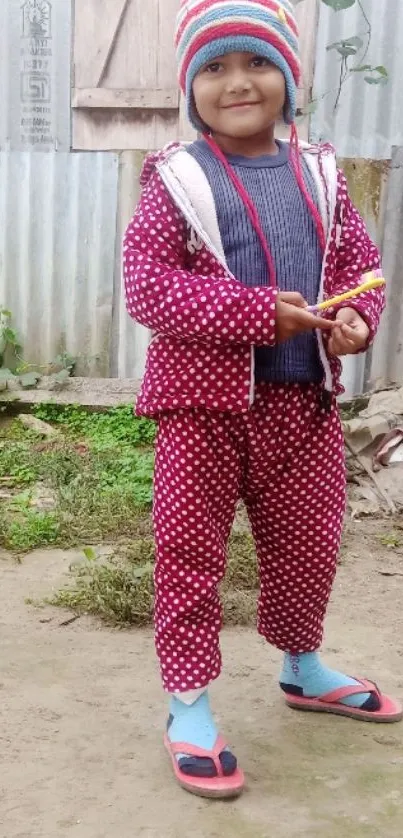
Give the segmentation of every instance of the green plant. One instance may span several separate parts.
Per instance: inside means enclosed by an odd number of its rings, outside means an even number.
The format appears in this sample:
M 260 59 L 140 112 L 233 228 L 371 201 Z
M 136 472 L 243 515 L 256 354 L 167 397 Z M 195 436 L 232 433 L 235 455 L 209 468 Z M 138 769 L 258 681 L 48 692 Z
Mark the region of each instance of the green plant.
M 20 350 L 21 347 L 18 340 L 17 332 L 11 325 L 12 313 L 0 305 L 0 361 L 3 361 L 2 355 L 7 347 L 10 346 L 16 350 Z
M 122 563 L 117 557 L 105 562 L 98 561 L 93 551 L 87 549 L 84 562 L 71 567 L 74 582 L 73 587 L 60 590 L 50 602 L 55 605 L 68 608 L 78 613 L 96 614 L 109 623 L 142 626 L 147 625 L 151 619 L 153 607 L 152 563 L 137 565 L 130 563 Z
M 16 485 L 26 484 L 30 484 L 39 478 L 39 469 L 36 461 L 36 457 L 32 456 L 30 448 L 26 443 L 11 442 L 3 443 L 0 442 L 0 478 L 10 478 L 10 481 Z
M 152 484 L 154 457 L 153 452 L 140 453 L 130 450 L 124 450 L 119 456 L 112 452 L 106 453 L 98 460 L 100 484 L 103 489 L 112 488 L 117 485 L 129 491 L 133 490 L 133 495 L 142 504 L 150 504 L 152 497 Z
M 399 548 L 402 544 L 402 540 L 400 535 L 396 532 L 392 532 L 383 535 L 379 537 L 379 540 L 382 545 L 387 547 L 393 549 Z
M 51 363 L 40 365 L 28 363 L 20 358 L 20 364 L 16 372 L 17 372 L 21 386 L 26 387 L 36 387 L 43 374 L 51 372 L 49 376 L 52 381 L 54 389 L 60 389 L 70 377 L 74 375 L 77 359 L 66 352 L 57 356 Z
M 60 523 L 56 513 L 46 513 L 27 508 L 25 501 L 22 500 L 16 507 L 19 513 L 17 518 L 3 525 L 4 529 L 3 536 L 5 547 L 18 552 L 27 552 L 36 548 L 53 544 L 57 539 L 60 527 Z
M 21 350 L 21 348 L 17 333 L 11 324 L 12 320 L 12 313 L 1 305 L 0 306 L 0 381 L 6 381 L 8 377 L 12 377 L 12 372 L 4 367 L 4 361 L 6 352 L 11 350 L 11 351 L 16 357 Z
M 104 414 L 88 413 L 80 408 L 59 409 L 52 405 L 39 407 L 35 414 L 55 424 L 60 432 L 53 440 L 42 441 L 31 431 L 25 430 L 17 418 L 0 429 L 0 484 L 5 484 L 7 500 L 0 500 L 0 546 L 18 550 L 51 543 L 63 546 L 77 545 L 85 541 L 101 542 L 106 539 L 120 537 L 133 537 L 141 532 L 148 538 L 151 528 L 149 513 L 151 504 L 154 454 L 150 444 L 155 436 L 155 424 L 149 421 L 135 418 L 131 406 L 113 409 Z M 58 526 L 48 532 L 38 527 L 35 538 L 28 536 L 25 542 L 19 530 L 26 524 L 26 512 L 32 513 L 31 503 L 36 504 L 37 485 L 40 486 L 39 498 L 48 491 L 55 505 L 54 514 Z M 15 523 L 17 528 L 10 533 L 10 526 Z M 32 531 L 33 522 L 28 527 Z
M 371 47 L 373 31 L 371 23 L 363 4 L 363 0 L 320 0 L 327 6 L 337 12 L 345 11 L 357 4 L 360 10 L 365 26 L 364 31 L 328 45 L 327 50 L 336 52 L 340 58 L 340 70 L 338 87 L 335 93 L 334 111 L 337 110 L 344 86 L 355 73 L 361 73 L 365 82 L 371 85 L 384 85 L 388 83 L 389 77 L 388 72 L 385 66 L 368 63 L 367 58 Z M 314 112 L 320 100 L 314 99 L 303 112 L 304 116 Z M 327 91 L 322 95 L 322 99 L 332 94 L 334 91 Z M 304 0 L 293 0 L 295 6 Z
M 335 102 L 334 109 L 337 109 L 344 85 L 353 73 L 363 73 L 364 81 L 371 85 L 385 85 L 388 81 L 388 72 L 382 64 L 374 66 L 366 62 L 372 39 L 372 26 L 363 6 L 362 0 L 321 0 L 336 11 L 343 10 L 353 6 L 357 2 L 367 28 L 362 38 L 357 35 L 328 45 L 327 50 L 334 50 L 340 55 L 340 70 L 339 85 Z
M 78 406 L 60 406 L 50 403 L 44 403 L 34 408 L 34 413 L 36 417 L 48 422 L 58 425 L 74 436 L 89 439 L 98 450 L 114 447 L 119 443 L 134 446 L 154 444 L 156 432 L 156 424 L 150 420 L 142 418 L 138 418 L 133 415 L 133 405 L 128 405 L 112 408 L 104 413 L 90 413 Z
M 43 365 L 28 364 L 21 356 L 22 349 L 17 332 L 12 326 L 12 313 L 0 305 L 0 391 L 6 389 L 9 381 L 17 381 L 20 386 L 27 389 L 36 387 L 41 377 L 41 370 L 52 368 L 52 378 L 55 388 L 63 386 L 68 378 L 74 374 L 76 359 L 66 353 L 59 355 L 51 364 Z M 6 368 L 4 362 L 6 353 L 12 356 L 12 369 Z
M 37 417 L 60 426 L 70 436 L 75 439 L 84 437 L 90 448 L 92 480 L 96 485 L 101 495 L 111 497 L 117 492 L 141 507 L 150 505 L 152 500 L 152 489 L 154 458 L 153 451 L 145 450 L 155 439 L 155 423 L 134 417 L 131 405 L 111 409 L 105 413 L 89 413 L 78 407 L 60 408 L 54 405 L 41 405 L 34 411 Z M 78 468 L 85 478 L 84 462 L 79 457 Z M 64 474 L 66 469 L 60 469 Z

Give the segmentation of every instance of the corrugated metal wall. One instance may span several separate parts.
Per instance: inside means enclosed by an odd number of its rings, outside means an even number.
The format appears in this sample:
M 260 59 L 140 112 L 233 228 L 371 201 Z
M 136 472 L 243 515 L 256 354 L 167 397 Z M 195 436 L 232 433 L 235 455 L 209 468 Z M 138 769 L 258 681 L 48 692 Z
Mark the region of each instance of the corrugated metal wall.
M 312 141 L 330 140 L 335 146 L 348 179 L 352 199 L 364 217 L 371 234 L 382 250 L 386 277 L 388 282 L 387 309 L 373 349 L 365 358 L 360 356 L 345 358 L 343 379 L 347 398 L 371 386 L 376 380 L 384 384 L 396 379 L 403 384 L 403 365 L 399 347 L 403 342 L 403 319 L 400 315 L 399 301 L 403 296 L 403 275 L 397 253 L 403 230 L 397 208 L 403 201 L 403 183 L 396 173 L 400 166 L 390 165 L 393 146 L 401 146 L 403 139 L 403 114 L 401 88 L 403 72 L 403 0 L 363 0 L 347 10 L 337 13 L 321 2 L 316 48 L 313 98 L 319 102 L 311 120 L 310 137 Z M 387 67 L 389 79 L 387 85 L 370 85 L 363 80 L 367 72 L 352 73 L 344 85 L 337 110 L 335 106 L 340 80 L 340 56 L 327 46 L 358 35 L 366 45 L 368 25 L 365 15 L 372 30 L 371 41 L 367 54 L 359 53 L 353 63 Z
M 24 345 L 24 355 L 28 362 L 46 364 L 64 350 L 79 358 L 79 368 L 82 374 L 109 376 L 111 358 L 118 185 L 118 155 L 91 153 L 87 154 L 7 152 L 0 152 L 0 302 L 12 311 Z
M 116 260 L 115 273 L 115 301 L 113 321 L 113 339 L 111 355 L 111 375 L 132 378 L 141 378 L 144 371 L 146 352 L 150 336 L 149 331 L 131 319 L 126 310 L 123 288 L 122 275 L 122 263 L 121 244 L 125 230 L 140 196 L 139 176 L 145 156 L 145 152 L 133 152 L 125 151 L 120 156 L 120 177 L 118 211 Z
M 83 375 L 141 377 L 149 335 L 147 331 L 130 320 L 124 308 L 121 277 L 121 238 L 139 195 L 139 174 L 144 154 L 84 153 L 71 153 L 71 88 L 72 0 L 3 0 L 0 36 L 0 304 L 11 310 L 23 347 L 24 358 L 31 364 L 46 365 L 63 351 L 78 358 L 78 371 Z
M 374 66 L 383 65 L 388 70 L 389 80 L 386 86 L 368 85 L 364 80 L 365 73 L 353 73 L 344 86 L 337 112 L 334 111 L 340 75 L 340 56 L 333 50 L 328 51 L 326 47 L 345 38 L 359 36 L 366 43 L 367 24 L 358 3 L 338 14 L 321 2 L 316 47 L 316 62 L 314 78 L 314 99 L 318 99 L 318 110 L 312 115 L 311 128 L 311 139 L 318 141 L 323 139 L 332 140 L 341 158 L 391 159 L 391 147 L 401 145 L 403 134 L 402 84 L 403 72 L 403 0 L 362 0 L 362 7 L 372 27 L 371 45 L 363 63 Z M 362 51 L 357 57 L 357 64 L 362 63 Z

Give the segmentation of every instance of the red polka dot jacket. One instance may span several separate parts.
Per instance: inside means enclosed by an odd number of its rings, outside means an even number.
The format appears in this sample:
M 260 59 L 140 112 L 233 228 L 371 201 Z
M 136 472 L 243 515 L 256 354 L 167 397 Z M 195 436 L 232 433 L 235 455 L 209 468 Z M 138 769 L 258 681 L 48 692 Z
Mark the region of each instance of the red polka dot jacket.
M 130 316 L 153 332 L 148 350 L 145 373 L 136 407 L 136 414 L 155 417 L 164 410 L 203 407 L 220 411 L 242 412 L 248 410 L 254 399 L 254 347 L 275 344 L 275 306 L 277 290 L 270 287 L 245 287 L 228 271 L 222 246 L 212 193 L 204 172 L 183 145 L 174 144 L 146 159 L 141 179 L 142 196 L 124 237 L 124 276 L 127 308 Z M 380 267 L 380 256 L 348 194 L 345 177 L 337 168 L 332 146 L 303 146 L 303 152 L 316 183 L 320 208 L 327 235 L 320 291 L 318 301 L 346 291 L 359 284 L 364 273 Z M 349 301 L 367 322 L 370 330 L 368 345 L 373 341 L 384 305 L 383 289 L 376 289 Z M 323 388 L 340 394 L 341 361 L 327 356 L 325 342 L 318 333 L 319 348 L 324 371 Z M 336 309 L 329 309 L 327 316 L 334 317 Z

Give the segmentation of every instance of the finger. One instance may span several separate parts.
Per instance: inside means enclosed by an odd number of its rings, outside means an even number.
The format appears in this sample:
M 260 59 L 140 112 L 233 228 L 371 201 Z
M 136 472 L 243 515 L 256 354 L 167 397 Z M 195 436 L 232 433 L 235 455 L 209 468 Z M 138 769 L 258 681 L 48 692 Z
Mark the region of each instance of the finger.
M 356 354 L 356 347 L 351 345 L 343 344 L 334 344 L 331 347 L 329 343 L 329 352 L 333 355 L 339 357 L 347 355 Z
M 306 308 L 308 304 L 307 302 L 301 294 L 297 292 L 280 292 L 279 296 L 282 301 L 288 304 L 293 305 L 299 308 Z
M 342 322 L 346 324 L 351 323 L 354 321 L 355 317 L 355 312 L 352 310 L 348 308 L 341 308 L 337 313 L 337 318 Z
M 329 341 L 328 347 L 330 354 L 337 356 L 341 356 L 351 354 L 355 354 L 357 350 L 357 346 L 342 336 L 336 336 L 335 333 L 332 333 L 332 337 Z
M 338 357 L 344 354 L 340 346 L 340 344 L 338 344 L 332 339 L 331 339 L 328 344 L 328 348 L 329 354 Z
M 333 350 L 335 354 L 343 354 L 345 346 L 345 342 L 344 337 L 340 328 L 336 327 L 333 331 L 332 334 Z
M 295 316 L 301 330 L 308 331 L 317 329 L 325 331 L 332 331 L 337 327 L 337 323 L 314 315 L 309 312 L 300 309 L 296 309 Z
M 341 328 L 342 334 L 345 339 L 350 342 L 357 347 L 361 346 L 365 339 L 365 338 L 361 330 L 352 328 L 345 324 Z
M 334 329 L 332 335 L 333 339 L 337 342 L 340 342 L 343 338 L 343 334 L 341 328 L 339 324 L 337 324 Z
M 356 354 L 357 352 L 362 346 L 362 342 L 357 343 L 356 341 L 353 341 L 343 337 L 336 342 L 336 350 L 338 355 Z
M 357 344 L 352 342 L 353 341 L 345 341 L 342 348 L 342 354 L 356 354 L 358 348 Z
M 336 349 L 335 348 L 335 344 L 333 338 L 334 337 L 331 337 L 327 345 L 328 353 L 333 356 L 337 355 Z
M 328 351 L 333 355 L 337 356 L 345 354 L 345 340 L 341 331 L 341 329 L 338 324 L 334 329 L 329 339 L 328 346 Z

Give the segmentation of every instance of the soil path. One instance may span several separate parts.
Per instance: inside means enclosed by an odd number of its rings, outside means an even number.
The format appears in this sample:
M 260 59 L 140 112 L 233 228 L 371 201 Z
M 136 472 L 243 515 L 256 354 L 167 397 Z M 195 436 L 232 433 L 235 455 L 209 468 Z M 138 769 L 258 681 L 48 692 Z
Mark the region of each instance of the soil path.
M 368 725 L 331 717 L 306 716 L 287 710 L 276 685 L 280 657 L 251 631 L 224 631 L 225 672 L 213 690 L 216 711 L 248 777 L 248 789 L 238 802 L 227 804 L 198 800 L 176 788 L 160 741 L 166 707 L 160 693 L 151 632 L 110 630 L 87 618 L 62 626 L 68 614 L 52 608 L 38 609 L 25 604 L 26 597 L 39 597 L 60 586 L 74 554 L 56 551 L 32 553 L 19 566 L 7 554 L 0 555 L 0 821 L 5 838 L 216 838 L 401 838 L 403 831 L 403 725 Z M 328 622 L 326 654 L 327 661 L 354 674 L 376 678 L 384 689 L 403 698 L 402 576 L 384 576 L 380 573 L 402 573 L 401 553 L 377 546 L 377 522 L 356 524 L 336 584 Z

